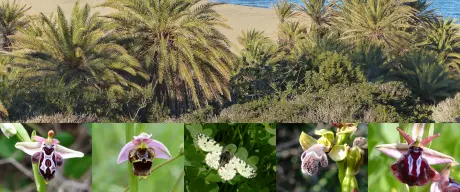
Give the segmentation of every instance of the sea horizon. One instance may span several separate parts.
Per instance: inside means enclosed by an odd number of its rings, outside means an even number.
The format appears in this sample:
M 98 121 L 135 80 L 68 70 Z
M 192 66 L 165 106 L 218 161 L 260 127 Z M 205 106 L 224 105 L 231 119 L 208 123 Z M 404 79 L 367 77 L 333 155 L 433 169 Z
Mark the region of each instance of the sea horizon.
M 460 19 L 460 0 L 433 0 L 432 3 L 432 8 L 436 9 L 436 13 L 440 14 L 444 17 L 449 17 L 456 18 L 459 23 L 458 19 Z M 276 3 L 278 1 L 276 0 L 211 0 L 209 1 L 218 2 L 239 5 L 254 7 L 267 8 L 272 8 L 272 3 Z M 303 4 L 302 0 L 292 0 L 289 2 L 293 2 L 299 4 Z

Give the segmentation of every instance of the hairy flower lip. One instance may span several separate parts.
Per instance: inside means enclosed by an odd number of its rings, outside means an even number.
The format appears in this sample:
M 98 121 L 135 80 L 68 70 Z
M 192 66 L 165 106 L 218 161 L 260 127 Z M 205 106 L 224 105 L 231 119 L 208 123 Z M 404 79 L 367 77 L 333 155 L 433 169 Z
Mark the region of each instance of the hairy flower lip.
M 322 167 L 327 167 L 328 163 L 327 157 L 325 152 L 326 148 L 327 147 L 321 144 L 316 144 L 312 146 L 308 149 L 309 150 L 304 151 L 301 156 L 301 169 L 302 173 L 310 175 L 315 175 L 318 171 L 318 164 L 321 164 Z
M 123 162 L 128 160 L 129 158 L 129 152 L 133 149 L 135 149 L 143 143 L 145 143 L 146 144 L 148 148 L 152 148 L 155 152 L 155 158 L 169 159 L 173 156 L 171 156 L 169 151 L 166 147 L 165 145 L 158 141 L 150 138 L 153 134 L 148 134 L 143 132 L 137 136 L 134 136 L 132 141 L 127 143 L 122 149 L 119 154 L 117 161 L 117 164 L 123 163 Z

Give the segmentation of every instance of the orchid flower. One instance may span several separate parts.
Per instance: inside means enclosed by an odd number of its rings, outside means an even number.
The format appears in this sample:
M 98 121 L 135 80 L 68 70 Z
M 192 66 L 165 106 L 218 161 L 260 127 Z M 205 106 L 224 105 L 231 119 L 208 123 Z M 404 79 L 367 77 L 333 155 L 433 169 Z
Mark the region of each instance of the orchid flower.
M 151 138 L 152 134 L 142 133 L 139 135 L 134 137 L 132 141 L 127 143 L 122 149 L 118 157 L 117 163 L 119 164 L 125 161 L 129 160 L 129 163 L 132 163 L 133 167 L 133 172 L 135 176 L 141 176 L 145 177 L 149 175 L 151 170 L 153 158 L 171 159 L 171 156 L 167 148 L 160 142 Z
M 48 133 L 48 138 L 38 137 L 40 136 L 33 136 L 32 138 L 36 142 L 20 142 L 16 143 L 15 147 L 23 151 L 31 156 L 32 163 L 38 163 L 39 171 L 40 175 L 44 178 L 47 184 L 54 176 L 56 171 L 57 166 L 62 166 L 64 159 L 73 158 L 77 158 L 85 156 L 83 153 L 69 149 L 60 145 L 58 139 L 53 139 L 54 131 L 50 130 Z
M 456 182 L 456 181 L 449 177 L 450 173 L 450 168 L 456 164 L 454 163 L 450 163 L 452 164 L 449 164 L 441 171 L 439 180 L 436 180 L 438 181 L 432 183 L 430 190 L 432 192 L 460 192 L 460 183 Z
M 12 136 L 16 135 L 17 131 L 13 124 L 14 123 L 0 123 L 0 129 L 7 138 L 11 137 Z
M 423 134 L 424 128 L 424 124 L 414 124 L 412 131 L 413 138 L 411 137 L 401 129 L 397 128 L 397 130 L 407 143 L 382 144 L 376 146 L 376 149 L 385 154 L 398 160 L 390 167 L 394 175 L 400 182 L 405 183 L 411 186 L 415 185 L 420 186 L 427 184 L 430 180 L 437 179 L 436 171 L 429 165 L 436 164 L 442 164 L 455 162 L 454 158 L 431 149 L 424 147 L 440 135 L 439 133 L 428 137 L 420 141 Z
M 301 156 L 302 165 L 302 172 L 310 175 L 314 175 L 317 173 L 319 163 L 323 167 L 328 167 L 328 160 L 326 154 L 327 152 L 333 161 L 340 161 L 344 159 L 347 155 L 349 147 L 346 144 L 342 145 L 333 145 L 334 139 L 334 133 L 325 129 L 321 129 L 319 130 L 315 130 L 315 135 L 320 135 L 321 137 L 317 140 L 302 131 L 299 141 L 301 146 L 304 151 Z

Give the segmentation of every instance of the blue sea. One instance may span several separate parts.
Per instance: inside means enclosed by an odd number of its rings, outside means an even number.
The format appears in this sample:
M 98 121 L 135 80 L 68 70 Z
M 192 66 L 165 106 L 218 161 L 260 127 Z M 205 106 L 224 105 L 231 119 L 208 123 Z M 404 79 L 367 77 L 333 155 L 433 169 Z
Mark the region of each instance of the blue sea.
M 449 15 L 451 17 L 460 19 L 460 0 L 433 0 L 432 7 L 436 9 L 437 13 L 441 13 L 444 17 L 448 17 Z M 272 3 L 276 3 L 276 0 L 211 0 L 217 2 L 222 2 L 232 4 L 243 5 L 257 7 L 262 7 L 266 8 L 271 7 Z M 299 4 L 303 4 L 302 0 L 291 0 L 291 2 L 294 2 Z

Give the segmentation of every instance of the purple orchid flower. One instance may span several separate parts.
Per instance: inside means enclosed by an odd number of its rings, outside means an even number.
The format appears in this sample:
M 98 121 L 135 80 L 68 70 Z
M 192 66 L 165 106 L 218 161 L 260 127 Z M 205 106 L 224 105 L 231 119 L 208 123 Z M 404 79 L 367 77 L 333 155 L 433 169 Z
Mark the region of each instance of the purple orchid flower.
M 413 131 L 413 135 L 416 139 L 412 138 L 402 130 L 398 128 L 397 129 L 401 136 L 403 136 L 407 143 L 384 144 L 376 146 L 376 149 L 385 154 L 398 160 L 390 167 L 394 175 L 400 182 L 405 183 L 411 186 L 415 185 L 420 186 L 427 184 L 431 180 L 435 180 L 439 177 L 435 170 L 429 165 L 436 164 L 442 164 L 455 162 L 454 158 L 431 149 L 424 147 L 434 139 L 440 136 L 439 133 L 419 141 L 423 133 L 424 126 L 420 124 L 414 124 Z
M 133 140 L 125 145 L 120 152 L 117 162 L 119 164 L 125 161 L 129 160 L 129 163 L 132 163 L 133 167 L 133 172 L 135 176 L 141 176 L 145 177 L 150 175 L 151 170 L 152 166 L 152 162 L 154 158 L 170 159 L 171 156 L 167 148 L 160 142 L 156 140 L 149 138 L 153 135 L 145 133 L 139 134 L 141 135 L 135 136 Z
M 456 164 L 453 163 L 448 165 L 441 171 L 440 175 L 440 179 L 435 182 L 432 183 L 430 190 L 432 192 L 460 192 L 460 183 L 456 182 L 456 181 L 449 177 L 450 173 L 450 168 Z
M 77 158 L 85 156 L 83 153 L 69 149 L 60 145 L 58 139 L 53 139 L 54 131 L 48 131 L 48 138 L 46 139 L 42 137 L 36 136 L 31 137 L 37 142 L 20 142 L 16 143 L 15 147 L 23 151 L 31 156 L 32 163 L 38 163 L 39 172 L 47 183 L 54 177 L 56 170 L 58 166 L 62 166 L 64 159 L 73 158 Z

